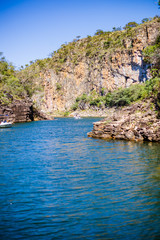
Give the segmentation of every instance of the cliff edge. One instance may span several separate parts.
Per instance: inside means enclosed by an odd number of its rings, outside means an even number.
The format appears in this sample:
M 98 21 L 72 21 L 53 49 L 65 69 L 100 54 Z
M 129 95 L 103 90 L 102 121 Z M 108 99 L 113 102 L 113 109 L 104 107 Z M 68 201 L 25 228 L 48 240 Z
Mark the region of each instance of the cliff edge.
M 95 122 L 93 128 L 92 132 L 88 133 L 88 137 L 98 138 L 105 139 L 130 140 L 137 141 L 153 141 L 160 142 L 160 119 L 157 115 L 157 108 L 155 104 L 155 100 L 151 99 L 147 99 L 142 102 L 138 102 L 126 107 L 120 108 L 112 108 L 108 109 L 108 113 L 105 119 L 99 122 Z

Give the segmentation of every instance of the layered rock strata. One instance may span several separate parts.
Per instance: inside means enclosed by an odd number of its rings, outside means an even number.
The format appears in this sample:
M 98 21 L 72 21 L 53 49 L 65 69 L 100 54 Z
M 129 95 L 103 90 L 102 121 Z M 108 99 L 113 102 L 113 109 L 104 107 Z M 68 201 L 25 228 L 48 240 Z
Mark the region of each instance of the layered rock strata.
M 110 110 L 109 115 L 111 116 L 109 116 L 102 121 L 94 123 L 94 126 L 92 132 L 88 133 L 89 137 L 105 139 L 129 140 L 138 141 L 156 141 L 160 142 L 160 119 L 158 119 L 156 114 L 155 109 L 151 110 L 151 108 L 154 108 L 154 102 L 148 101 L 142 104 L 138 103 L 134 104 L 133 105 L 128 107 L 124 107 L 123 109 L 114 109 Z
M 44 112 L 63 111 L 69 110 L 73 105 L 76 98 L 84 93 L 88 95 L 93 91 L 95 91 L 99 94 L 101 94 L 102 88 L 105 93 L 112 91 L 121 87 L 124 88 L 137 83 L 144 82 L 150 78 L 149 64 L 144 62 L 142 52 L 145 47 L 153 43 L 159 33 L 159 29 L 160 23 L 156 21 L 152 23 L 136 29 L 136 34 L 123 40 L 123 47 L 109 50 L 108 52 L 104 52 L 101 61 L 99 55 L 92 57 L 93 58 L 88 57 L 82 53 L 82 54 L 75 65 L 71 60 L 67 58 L 66 62 L 62 63 L 61 68 L 57 73 L 54 68 L 52 69 L 46 69 L 45 73 L 41 75 L 44 83 L 44 100 L 42 105 L 41 103 L 41 108 Z
M 25 100 L 17 101 L 19 100 L 14 100 L 12 103 L 6 106 L 2 105 L 0 105 L 0 121 L 4 120 L 8 120 L 14 122 L 25 122 L 32 121 L 33 119 L 33 111 L 32 102 L 29 100 Z

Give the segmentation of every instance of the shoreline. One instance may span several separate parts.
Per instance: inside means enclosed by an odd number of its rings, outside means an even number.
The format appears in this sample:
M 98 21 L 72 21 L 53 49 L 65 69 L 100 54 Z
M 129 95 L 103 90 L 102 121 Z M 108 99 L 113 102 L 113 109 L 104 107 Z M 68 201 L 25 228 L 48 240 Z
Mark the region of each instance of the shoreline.
M 91 117 L 95 118 L 93 117 L 106 118 L 108 116 L 112 115 L 116 112 L 116 108 L 107 108 L 103 110 L 102 109 L 98 110 L 90 110 L 92 109 L 85 110 L 78 110 L 71 112 L 65 113 L 67 112 L 56 112 L 52 114 L 44 113 L 43 113 L 46 117 L 48 120 L 52 120 L 53 118 L 60 117 L 66 117 L 71 118 L 75 116 L 76 115 L 80 116 L 81 118 L 86 117 Z
M 144 102 L 138 102 L 120 109 L 115 109 L 112 111 L 108 112 L 108 116 L 104 118 L 104 119 L 93 124 L 93 130 L 87 134 L 89 138 L 90 137 L 104 139 L 130 140 L 131 141 L 141 141 L 160 142 L 160 120 L 157 116 L 157 111 L 151 100 L 148 100 Z

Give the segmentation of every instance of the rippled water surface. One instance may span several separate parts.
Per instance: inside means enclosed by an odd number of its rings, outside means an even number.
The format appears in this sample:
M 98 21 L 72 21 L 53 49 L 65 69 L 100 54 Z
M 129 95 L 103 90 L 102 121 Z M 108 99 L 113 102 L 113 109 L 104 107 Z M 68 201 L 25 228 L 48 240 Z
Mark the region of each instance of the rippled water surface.
M 0 216 L 0 239 L 34 239 L 32 240 L 52 239 L 160 239 L 160 144 L 154 143 L 139 143 L 120 141 L 107 141 L 96 139 L 87 138 L 87 132 L 91 131 L 94 121 L 99 120 L 91 118 L 78 120 L 65 118 L 52 121 L 43 121 L 20 124 L 16 124 L 10 129 L 0 129 L 0 205 L 1 209 Z

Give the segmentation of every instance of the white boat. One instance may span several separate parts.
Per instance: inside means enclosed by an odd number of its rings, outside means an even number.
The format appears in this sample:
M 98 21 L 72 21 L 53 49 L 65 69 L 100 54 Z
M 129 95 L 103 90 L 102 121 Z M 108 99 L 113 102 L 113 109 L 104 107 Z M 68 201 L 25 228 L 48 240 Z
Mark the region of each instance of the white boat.
M 8 128 L 12 127 L 12 123 L 10 122 L 1 122 L 0 124 L 0 128 Z
M 81 119 L 81 117 L 79 115 L 75 114 L 74 117 L 76 119 Z

